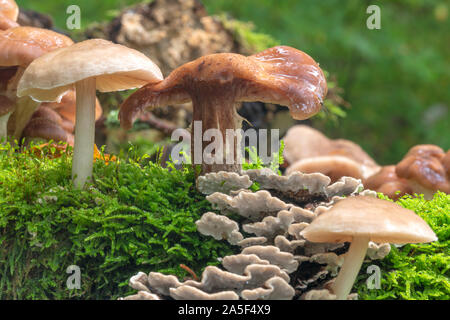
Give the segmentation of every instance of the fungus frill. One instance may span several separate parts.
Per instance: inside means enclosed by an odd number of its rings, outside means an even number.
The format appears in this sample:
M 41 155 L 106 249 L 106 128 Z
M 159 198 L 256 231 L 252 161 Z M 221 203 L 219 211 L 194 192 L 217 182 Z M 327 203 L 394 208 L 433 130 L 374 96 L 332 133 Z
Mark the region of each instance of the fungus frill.
M 408 180 L 413 192 L 416 193 L 423 193 L 426 199 L 431 199 L 434 193 L 439 190 L 448 194 L 450 193 L 450 169 L 448 166 L 448 151 L 446 156 L 445 152 L 440 147 L 433 145 L 417 145 L 409 150 L 401 162 L 397 164 L 395 171 L 397 175 L 401 178 Z
M 195 138 L 191 139 L 191 156 L 194 164 L 202 164 L 202 174 L 210 172 L 227 171 L 240 172 L 242 161 L 241 157 L 240 134 L 236 134 L 236 130 L 241 130 L 242 118 L 236 113 L 236 103 L 247 101 L 258 101 L 288 106 L 292 117 L 298 120 L 306 119 L 319 112 L 327 92 L 326 78 L 318 65 L 308 54 L 290 47 L 280 46 L 265 50 L 257 54 L 247 57 L 239 54 L 225 53 L 208 55 L 188 63 L 176 69 L 162 82 L 145 86 L 130 96 L 121 106 L 119 116 L 122 126 L 128 130 L 142 111 L 171 104 L 184 103 L 193 100 L 193 133 L 200 132 L 203 141 L 203 133 L 210 129 L 218 129 L 222 145 L 209 154 L 204 154 L 207 144 Z M 227 135 L 229 129 L 233 129 L 233 136 Z

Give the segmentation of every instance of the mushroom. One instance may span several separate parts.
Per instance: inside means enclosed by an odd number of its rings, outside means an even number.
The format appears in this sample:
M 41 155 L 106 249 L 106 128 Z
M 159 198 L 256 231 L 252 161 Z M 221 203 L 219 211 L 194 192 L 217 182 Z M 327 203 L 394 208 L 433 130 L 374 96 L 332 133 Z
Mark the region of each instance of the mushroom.
M 17 22 L 16 23 L 19 13 L 19 9 L 15 1 L 13 0 L 0 0 L 0 30 L 6 30 L 15 27 L 19 26 Z
M 44 102 L 60 101 L 63 95 L 75 86 L 76 90 L 76 117 L 75 142 L 72 169 L 72 176 L 75 187 L 83 187 L 88 178 L 92 176 L 95 128 L 95 109 L 96 89 L 102 92 L 109 92 L 136 88 L 148 83 L 158 82 L 163 79 L 160 69 L 148 58 L 143 54 L 135 50 L 101 39 L 91 39 L 49 53 L 32 62 L 23 75 L 18 87 L 18 96 L 23 97 L 28 95 L 37 101 Z
M 50 108 L 54 110 L 62 117 L 62 121 L 61 126 L 71 133 L 75 130 L 76 116 L 76 95 L 75 90 L 69 90 L 62 98 L 60 102 L 45 102 L 41 104 L 41 106 Z M 103 111 L 99 101 L 96 98 L 95 115 L 95 122 L 102 116 Z
M 60 141 L 65 142 L 72 146 L 74 142 L 73 131 L 67 130 L 65 128 L 66 123 L 58 113 L 52 109 L 41 105 L 33 114 L 31 119 L 28 123 L 23 132 L 23 137 L 27 138 L 28 141 L 31 138 L 41 138 L 47 140 L 52 140 L 56 142 Z
M 395 165 L 383 166 L 380 171 L 364 180 L 363 184 L 365 188 L 376 191 L 382 193 L 392 199 L 397 200 L 401 197 L 406 194 L 413 194 L 412 189 L 409 185 L 408 181 L 404 179 L 398 177 L 395 171 Z
M 423 193 L 426 199 L 432 199 L 434 193 L 439 190 L 448 194 L 450 193 L 450 173 L 449 168 L 444 165 L 446 154 L 440 147 L 433 145 L 417 145 L 409 150 L 401 162 L 397 164 L 395 171 L 398 177 L 408 180 L 413 192 L 416 193 Z
M 50 51 L 73 44 L 72 40 L 66 36 L 49 30 L 31 27 L 16 27 L 11 29 L 0 31 L 0 67 L 7 67 L 1 78 L 8 82 L 2 85 L 6 88 L 4 94 L 15 103 L 14 117 L 10 118 L 15 122 L 8 126 L 13 131 L 9 133 L 16 139 L 21 139 L 22 132 L 32 115 L 40 104 L 27 97 L 19 98 L 16 95 L 17 85 L 25 69 L 33 60 Z M 14 76 L 10 74 L 14 72 Z
M 23 132 L 23 136 L 29 139 L 38 138 L 48 140 L 52 140 L 56 142 L 61 141 L 66 142 L 73 147 L 74 141 L 73 135 L 64 130 L 61 126 L 51 120 L 47 118 L 35 118 L 30 121 L 25 128 Z
M 191 138 L 191 157 L 193 164 L 202 164 L 201 174 L 223 171 L 241 172 L 241 161 L 240 137 L 236 130 L 241 130 L 242 119 L 236 112 L 237 102 L 258 101 L 289 106 L 292 118 L 299 120 L 307 119 L 318 112 L 327 93 L 326 79 L 322 71 L 314 60 L 302 51 L 286 46 L 277 46 L 248 57 L 232 53 L 223 53 L 207 55 L 183 65 L 175 70 L 161 83 L 147 85 L 133 94 L 121 105 L 119 116 L 122 127 L 129 129 L 141 111 L 171 104 L 181 104 L 189 101 L 193 101 L 193 133 L 200 133 L 203 140 L 203 133 L 210 129 L 217 129 L 221 133 L 215 137 L 223 141 L 214 141 L 221 146 L 208 154 L 206 142 Z M 229 129 L 233 129 L 232 146 L 230 139 L 226 137 Z
M 285 145 L 283 155 L 287 166 L 291 165 L 296 162 L 304 159 L 325 156 L 340 156 L 348 158 L 360 164 L 363 178 L 367 178 L 377 172 L 380 168 L 378 164 L 358 145 L 351 141 L 343 139 L 332 140 L 316 129 L 303 125 L 297 125 L 290 128 L 287 133 L 283 138 Z
M 412 211 L 404 208 L 393 202 L 367 196 L 352 196 L 339 201 L 330 209 L 321 214 L 300 233 L 304 238 L 312 242 L 327 243 L 336 243 L 351 242 L 349 250 L 345 256 L 343 265 L 336 279 L 332 285 L 332 290 L 339 300 L 347 299 L 365 257 L 369 242 L 402 244 L 411 243 L 422 243 L 436 241 L 437 237 L 427 223 Z
M 318 172 L 327 176 L 331 179 L 331 183 L 338 181 L 342 177 L 346 176 L 358 179 L 362 179 L 363 172 L 362 171 L 362 165 L 349 158 L 342 156 L 333 155 L 329 156 L 322 156 L 303 159 L 296 162 L 289 166 L 286 171 L 286 176 L 296 171 L 304 173 L 314 173 Z

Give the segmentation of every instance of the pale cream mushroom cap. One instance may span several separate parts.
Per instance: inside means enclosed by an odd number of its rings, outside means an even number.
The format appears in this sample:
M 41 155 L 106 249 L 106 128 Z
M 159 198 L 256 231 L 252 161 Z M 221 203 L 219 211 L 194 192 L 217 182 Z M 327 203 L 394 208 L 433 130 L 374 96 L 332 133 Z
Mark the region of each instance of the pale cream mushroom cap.
M 397 204 L 389 201 L 367 196 L 357 196 L 353 197 L 349 197 L 336 203 L 331 209 L 321 214 L 307 227 L 300 234 L 309 241 L 331 243 L 351 242 L 354 237 L 369 237 L 371 241 L 382 243 L 386 242 L 399 244 L 410 243 L 422 243 L 436 241 L 437 238 L 435 234 L 425 221 L 412 211 L 404 208 Z
M 101 92 L 110 92 L 137 88 L 149 83 L 164 80 L 161 71 L 150 59 L 140 52 L 112 42 L 100 39 L 92 39 L 50 52 L 33 61 L 26 70 L 18 86 L 18 97 L 30 95 L 34 100 L 42 102 L 58 101 L 67 90 L 71 89 L 76 82 L 90 78 L 96 78 L 96 88 Z

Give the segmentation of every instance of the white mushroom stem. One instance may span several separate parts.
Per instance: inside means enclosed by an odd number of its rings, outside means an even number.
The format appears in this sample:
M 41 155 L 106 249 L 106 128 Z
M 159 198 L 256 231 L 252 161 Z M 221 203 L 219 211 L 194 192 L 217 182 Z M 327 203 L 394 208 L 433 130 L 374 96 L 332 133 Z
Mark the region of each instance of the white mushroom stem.
M 96 78 L 89 78 L 76 83 L 76 113 L 75 136 L 74 151 L 72 167 L 72 178 L 74 182 L 74 186 L 78 188 L 83 188 L 88 178 L 92 176 L 93 168 L 93 161 L 95 137 L 95 116 L 96 82 Z
M 346 300 L 350 293 L 357 276 L 361 267 L 367 251 L 368 245 L 370 238 L 365 236 L 359 237 L 354 237 L 351 243 L 349 250 L 345 255 L 344 262 L 336 279 L 332 285 L 331 288 L 333 292 L 336 296 L 338 300 Z
M 0 116 L 0 140 L 7 137 L 7 125 L 9 118 L 11 114 L 11 112 L 8 113 L 2 116 Z

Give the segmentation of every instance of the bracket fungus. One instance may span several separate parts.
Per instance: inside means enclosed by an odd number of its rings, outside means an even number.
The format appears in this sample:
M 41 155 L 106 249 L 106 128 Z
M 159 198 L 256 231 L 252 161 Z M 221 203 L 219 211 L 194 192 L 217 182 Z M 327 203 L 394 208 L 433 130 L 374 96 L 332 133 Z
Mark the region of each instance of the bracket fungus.
M 397 164 L 395 171 L 398 177 L 405 179 L 408 181 L 414 193 L 423 193 L 426 199 L 432 199 L 434 193 L 438 190 L 450 194 L 450 168 L 444 164 L 446 160 L 448 164 L 448 156 L 440 147 L 433 145 L 417 145 L 409 150 L 401 162 Z
M 20 139 L 22 135 L 23 130 L 30 119 L 33 113 L 38 108 L 39 103 L 27 97 L 17 98 L 17 86 L 25 70 L 30 63 L 39 57 L 46 53 L 59 48 L 70 46 L 74 42 L 66 36 L 53 31 L 39 28 L 29 27 L 16 27 L 4 31 L 0 31 L 0 66 L 7 69 L 10 73 L 9 77 L 1 80 L 6 80 L 4 94 L 15 103 L 14 111 L 10 120 L 11 124 L 8 125 L 8 133 L 16 139 Z
M 331 288 L 339 300 L 347 299 L 367 252 L 369 241 L 398 244 L 432 242 L 438 239 L 428 224 L 412 211 L 404 208 L 392 202 L 368 196 L 354 196 L 339 201 L 328 210 L 321 214 L 308 226 L 301 232 L 302 236 L 309 241 L 321 243 L 336 243 L 351 242 L 349 250 L 345 256 L 343 265 Z
M 242 102 L 258 101 L 288 106 L 292 117 L 298 120 L 307 119 L 320 111 L 327 92 L 326 78 L 318 65 L 312 58 L 303 52 L 287 46 L 277 46 L 248 57 L 232 53 L 223 53 L 207 55 L 185 64 L 175 70 L 162 82 L 145 86 L 130 96 L 121 106 L 119 116 L 121 124 L 124 128 L 129 129 L 142 110 L 193 101 L 193 133 L 201 132 L 201 140 L 191 138 L 191 158 L 194 164 L 202 164 L 202 174 L 221 171 L 241 172 L 242 155 L 240 134 L 242 119 L 237 113 L 236 108 L 237 103 Z M 209 129 L 217 129 L 221 134 L 216 136 L 214 145 L 219 144 L 208 155 L 209 147 L 203 139 Z
M 117 91 L 138 88 L 145 84 L 162 81 L 163 77 L 160 70 L 149 58 L 136 50 L 101 39 L 92 39 L 77 43 L 71 46 L 50 52 L 32 62 L 27 69 L 20 80 L 17 93 L 19 97 L 29 96 L 40 102 L 60 101 L 63 95 L 70 89 L 76 88 L 76 118 L 75 141 L 72 172 L 75 187 L 83 187 L 88 178 L 92 175 L 95 131 L 95 108 L 96 90 L 103 92 Z

